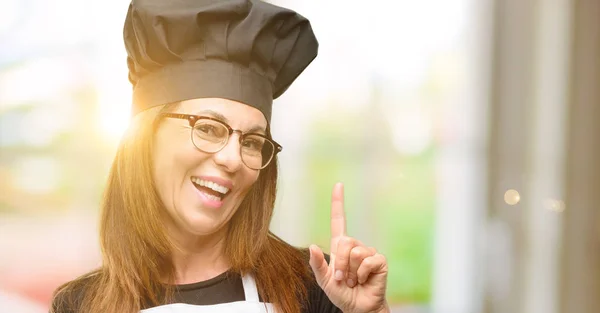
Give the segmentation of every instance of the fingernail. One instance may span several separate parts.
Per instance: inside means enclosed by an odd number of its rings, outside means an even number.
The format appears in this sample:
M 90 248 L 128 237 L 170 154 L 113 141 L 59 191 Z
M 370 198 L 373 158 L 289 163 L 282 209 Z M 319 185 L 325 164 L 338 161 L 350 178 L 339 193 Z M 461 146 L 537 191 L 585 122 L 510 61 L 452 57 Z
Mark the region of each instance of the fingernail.
M 341 270 L 337 270 L 335 273 L 335 279 L 339 281 L 340 281 L 343 279 L 343 275 L 344 276 L 342 271 Z
M 347 285 L 350 287 L 353 287 L 354 285 L 354 281 L 352 279 L 348 279 L 347 281 Z

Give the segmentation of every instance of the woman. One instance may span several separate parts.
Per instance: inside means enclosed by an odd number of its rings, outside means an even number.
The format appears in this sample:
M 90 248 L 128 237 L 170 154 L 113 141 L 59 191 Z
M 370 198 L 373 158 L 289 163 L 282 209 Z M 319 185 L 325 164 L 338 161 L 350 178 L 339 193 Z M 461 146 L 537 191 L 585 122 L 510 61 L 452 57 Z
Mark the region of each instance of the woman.
M 308 20 L 295 12 L 259 1 L 135 0 L 130 5 L 124 28 L 130 80 L 133 85 L 134 118 L 119 147 L 111 169 L 102 206 L 100 235 L 103 261 L 100 268 L 57 289 L 52 307 L 53 312 L 265 312 L 389 312 L 385 297 L 387 262 L 380 253 L 345 235 L 342 184 L 334 186 L 331 213 L 331 259 L 327 261 L 322 251 L 314 245 L 307 249 L 297 249 L 268 232 L 275 201 L 277 174 L 277 154 L 283 148 L 271 138 L 269 126 L 272 101 L 283 93 L 316 56 L 318 45 Z

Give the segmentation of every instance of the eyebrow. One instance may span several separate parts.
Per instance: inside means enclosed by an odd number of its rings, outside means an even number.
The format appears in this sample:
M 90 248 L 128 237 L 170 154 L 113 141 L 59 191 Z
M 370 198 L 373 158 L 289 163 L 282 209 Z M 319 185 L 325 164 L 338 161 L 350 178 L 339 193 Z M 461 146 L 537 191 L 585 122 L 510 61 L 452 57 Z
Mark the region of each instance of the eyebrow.
M 198 115 L 210 115 L 210 116 L 218 119 L 228 124 L 231 122 L 222 114 L 218 112 L 212 110 L 206 109 L 208 110 L 203 110 L 196 113 Z M 256 125 L 249 129 L 244 131 L 244 133 L 257 133 L 257 132 L 261 133 L 266 134 L 266 130 L 263 127 Z

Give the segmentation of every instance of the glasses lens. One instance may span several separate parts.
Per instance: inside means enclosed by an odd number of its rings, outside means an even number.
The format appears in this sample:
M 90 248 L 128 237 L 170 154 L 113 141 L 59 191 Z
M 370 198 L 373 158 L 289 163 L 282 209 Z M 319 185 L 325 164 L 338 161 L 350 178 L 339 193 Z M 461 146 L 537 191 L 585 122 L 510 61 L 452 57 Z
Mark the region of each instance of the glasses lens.
M 202 119 L 197 121 L 194 127 L 192 136 L 194 144 L 197 148 L 206 152 L 215 152 L 222 148 L 227 141 L 228 136 L 229 132 L 226 126 L 216 121 L 206 119 Z
M 242 158 L 244 162 L 249 168 L 256 169 L 261 169 L 267 166 L 271 160 L 273 156 L 274 152 L 274 146 L 272 142 L 263 137 L 256 135 L 248 134 L 250 135 L 245 135 L 241 143 L 241 152 Z

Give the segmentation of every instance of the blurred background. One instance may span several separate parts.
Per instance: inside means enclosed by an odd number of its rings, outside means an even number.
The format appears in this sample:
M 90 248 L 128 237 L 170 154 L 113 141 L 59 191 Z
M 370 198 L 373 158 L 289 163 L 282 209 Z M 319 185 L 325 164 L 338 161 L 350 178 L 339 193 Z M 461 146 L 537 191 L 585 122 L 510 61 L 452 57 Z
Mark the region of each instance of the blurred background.
M 328 249 L 330 192 L 335 181 L 345 182 L 349 234 L 379 249 L 389 260 L 388 298 L 395 312 L 470 313 L 600 313 L 600 162 L 600 1 L 538 0 L 389 0 L 353 1 L 279 0 L 272 3 L 293 8 L 310 19 L 320 42 L 320 55 L 273 108 L 273 135 L 285 147 L 280 157 L 280 185 L 273 231 L 295 245 L 305 246 L 313 242 Z M 120 137 L 128 125 L 131 96 L 121 32 L 129 1 L 37 0 L 1 0 L 0 9 L 0 312 L 47 312 L 52 292 L 58 285 L 99 266 L 97 222 L 99 204 L 105 180 Z

